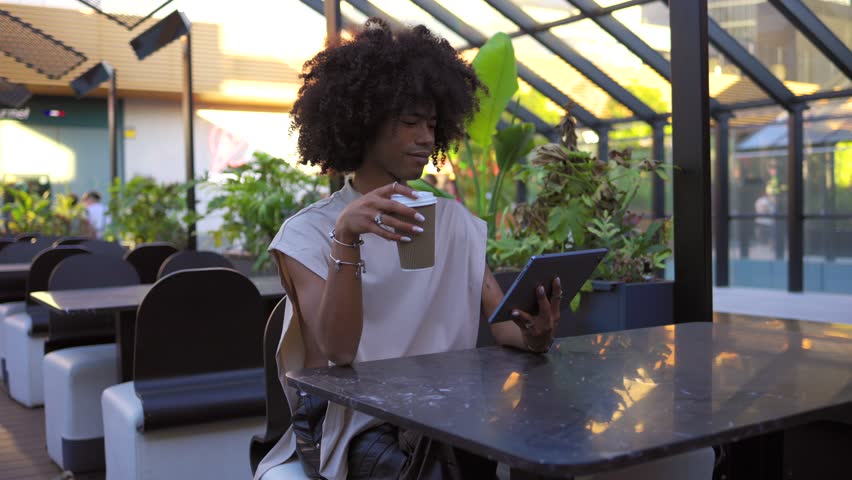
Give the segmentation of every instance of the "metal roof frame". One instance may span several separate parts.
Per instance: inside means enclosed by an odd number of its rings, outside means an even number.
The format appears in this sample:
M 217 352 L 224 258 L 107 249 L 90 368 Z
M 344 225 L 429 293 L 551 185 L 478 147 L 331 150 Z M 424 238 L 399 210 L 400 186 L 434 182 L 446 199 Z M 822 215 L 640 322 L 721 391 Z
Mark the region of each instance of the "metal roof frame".
M 645 103 L 597 67 L 593 63 L 569 46 L 550 31 L 540 32 L 531 32 L 537 27 L 537 22 L 509 0 L 484 0 L 522 30 L 527 32 L 549 50 L 565 61 L 588 79 L 600 87 L 614 99 L 626 107 L 643 120 L 650 123 L 657 119 L 659 115 Z
M 573 105 L 571 111 L 580 123 L 589 128 L 596 128 L 603 122 L 593 114 L 568 97 L 568 96 L 518 60 L 517 65 L 519 77 L 545 96 L 561 106 Z M 486 36 L 459 18 L 434 0 L 410 0 L 416 5 L 431 15 L 437 20 L 472 45 L 480 46 L 488 40 Z

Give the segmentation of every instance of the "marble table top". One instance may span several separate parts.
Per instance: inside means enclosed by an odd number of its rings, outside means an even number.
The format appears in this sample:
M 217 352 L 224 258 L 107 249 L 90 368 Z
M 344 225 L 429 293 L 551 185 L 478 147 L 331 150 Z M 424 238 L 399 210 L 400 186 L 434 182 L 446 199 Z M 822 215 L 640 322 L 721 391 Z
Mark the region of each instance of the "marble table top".
M 103 313 L 133 310 L 137 309 L 142 300 L 151 288 L 152 284 L 142 284 L 129 286 L 33 292 L 30 297 L 34 300 L 56 311 L 67 314 L 86 313 Z M 251 279 L 264 299 L 274 299 L 284 295 L 284 290 L 277 277 L 256 277 Z
M 848 418 L 852 401 L 852 327 L 806 322 L 760 322 L 734 317 L 712 323 L 690 323 L 559 339 L 547 355 L 537 355 L 500 347 L 493 347 L 360 363 L 350 367 L 308 369 L 288 373 L 288 383 L 308 392 L 521 469 L 545 475 L 577 475 L 610 470 L 702 447 L 757 435 L 821 419 Z

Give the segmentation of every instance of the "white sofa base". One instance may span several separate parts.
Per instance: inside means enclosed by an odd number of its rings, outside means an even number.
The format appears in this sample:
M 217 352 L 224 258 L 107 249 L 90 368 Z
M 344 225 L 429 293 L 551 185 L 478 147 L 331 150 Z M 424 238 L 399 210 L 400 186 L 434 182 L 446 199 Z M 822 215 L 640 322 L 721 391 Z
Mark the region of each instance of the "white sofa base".
M 9 302 L 0 304 L 0 377 L 5 384 L 6 382 L 5 349 L 5 318 L 13 314 L 24 312 L 26 308 L 26 302 L 21 301 L 17 302 Z
M 26 311 L 7 316 L 4 320 L 4 348 L 6 356 L 5 361 L 8 376 L 7 380 L 10 396 L 18 402 L 30 408 L 43 405 L 43 387 L 42 364 L 46 335 L 31 336 L 29 333 L 32 325 L 32 319 Z
M 265 427 L 265 417 L 256 417 L 222 421 L 143 432 L 137 430 L 143 423 L 143 413 L 141 401 L 136 394 L 132 381 L 106 388 L 102 396 L 107 480 L 162 480 L 196 478 L 213 478 L 232 479 L 251 478 L 247 447 L 252 436 L 261 433 Z
M 50 458 L 63 469 L 78 473 L 104 470 L 105 465 L 103 438 L 103 420 L 101 406 L 101 395 L 106 388 L 118 383 L 117 348 L 115 343 L 67 348 L 48 353 L 43 359 L 45 420 L 47 448 Z

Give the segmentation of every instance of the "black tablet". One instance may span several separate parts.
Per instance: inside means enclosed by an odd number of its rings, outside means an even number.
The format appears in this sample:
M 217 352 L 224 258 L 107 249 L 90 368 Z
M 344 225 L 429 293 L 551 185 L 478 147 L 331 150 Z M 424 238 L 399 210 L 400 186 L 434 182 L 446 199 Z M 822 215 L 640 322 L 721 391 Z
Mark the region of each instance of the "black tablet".
M 514 308 L 535 315 L 538 311 L 538 301 L 534 290 L 540 285 L 544 285 L 549 299 L 552 292 L 552 282 L 556 277 L 560 278 L 563 294 L 562 302 L 567 305 L 579 291 L 607 253 L 608 249 L 593 249 L 591 250 L 573 251 L 561 253 L 540 255 L 531 257 L 527 264 L 505 294 L 502 302 L 489 319 L 489 323 L 494 323 L 512 320 L 511 314 Z

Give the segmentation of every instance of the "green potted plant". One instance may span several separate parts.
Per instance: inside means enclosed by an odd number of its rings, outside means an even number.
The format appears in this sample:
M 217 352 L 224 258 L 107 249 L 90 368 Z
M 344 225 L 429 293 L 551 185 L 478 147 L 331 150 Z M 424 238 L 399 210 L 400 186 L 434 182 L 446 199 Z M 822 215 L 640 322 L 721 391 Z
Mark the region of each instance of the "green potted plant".
M 240 166 L 226 169 L 223 173 L 222 181 L 208 183 L 206 188 L 217 188 L 217 194 L 207 205 L 208 214 L 222 210 L 223 222 L 220 228 L 212 233 L 216 246 L 222 246 L 226 241 L 233 245 L 236 241 L 245 254 L 230 257 L 238 263 L 246 257 L 251 259 L 253 272 L 272 270 L 271 259 L 266 249 L 286 218 L 319 199 L 327 192 L 327 177 L 309 175 L 290 165 L 286 161 L 261 152 L 255 152 L 253 161 Z
M 70 195 L 58 193 L 51 195 L 50 191 L 39 195 L 15 188 L 6 188 L 6 194 L 12 200 L 3 205 L 2 210 L 6 219 L 6 232 L 11 234 L 24 233 L 37 233 L 50 236 L 93 236 L 94 233 L 86 220 L 86 213 L 85 206 L 78 202 Z
M 461 142 L 452 160 L 460 190 L 468 194 L 462 196 L 468 209 L 488 223 L 489 238 L 493 238 L 496 231 L 496 224 L 502 205 L 511 202 L 512 192 L 504 187 L 513 182 L 507 182 L 515 165 L 534 147 L 535 127 L 530 123 L 518 122 L 516 118 L 506 114 L 507 106 L 518 90 L 517 65 L 511 38 L 506 33 L 497 33 L 482 46 L 472 63 L 478 77 L 488 90 L 478 92 L 480 109 L 467 124 L 468 138 Z M 500 120 L 508 121 L 504 128 L 497 129 Z
M 108 239 L 133 245 L 158 241 L 171 243 L 180 248 L 186 247 L 188 235 L 187 224 L 202 218 L 197 214 L 191 214 L 186 207 L 186 192 L 192 183 L 158 183 L 154 178 L 137 176 L 124 183 L 117 179 L 110 188 L 110 197 L 109 208 L 110 222 L 105 235 Z
M 628 208 L 638 192 L 642 174 L 653 174 L 667 180 L 666 166 L 655 160 L 633 158 L 630 150 L 612 151 L 607 159 L 599 159 L 589 153 L 577 150 L 575 123 L 569 112 L 561 123 L 561 142 L 539 146 L 530 153 L 527 164 L 520 168 L 519 177 L 531 187 L 529 202 L 508 209 L 499 227 L 497 237 L 489 241 L 488 252 L 497 270 L 520 269 L 531 255 L 606 247 L 609 252 L 583 290 L 585 294 L 574 297 L 565 312 L 568 316 L 560 326 L 560 335 L 591 333 L 672 323 L 672 282 L 655 279 L 655 273 L 664 268 L 665 262 L 671 255 L 671 221 L 667 219 L 645 219 Z

